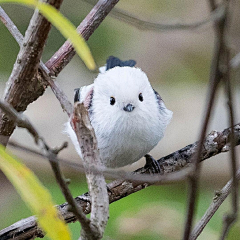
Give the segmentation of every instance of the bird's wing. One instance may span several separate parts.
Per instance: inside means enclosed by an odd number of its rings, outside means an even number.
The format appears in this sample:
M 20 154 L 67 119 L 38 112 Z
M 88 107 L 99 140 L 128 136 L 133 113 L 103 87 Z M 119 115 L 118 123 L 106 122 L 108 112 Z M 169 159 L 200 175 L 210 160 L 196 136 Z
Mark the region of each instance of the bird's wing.
M 93 92 L 94 84 L 92 84 L 90 85 L 84 86 L 80 88 L 75 89 L 74 92 L 75 90 L 74 97 L 74 102 L 78 102 L 82 103 L 83 102 L 85 107 L 88 109 L 90 109 L 92 102 Z
M 157 103 L 159 107 L 159 111 L 162 117 L 163 117 L 162 119 L 162 121 L 164 117 L 164 121 L 166 125 L 169 123 L 172 117 L 172 113 L 173 115 L 172 111 L 168 110 L 165 105 L 163 100 L 159 94 L 158 93 L 158 92 L 153 89 L 154 92 L 156 97 Z
M 157 100 L 158 105 L 161 106 L 161 102 L 163 101 L 161 97 L 158 92 L 153 89 L 154 92 Z

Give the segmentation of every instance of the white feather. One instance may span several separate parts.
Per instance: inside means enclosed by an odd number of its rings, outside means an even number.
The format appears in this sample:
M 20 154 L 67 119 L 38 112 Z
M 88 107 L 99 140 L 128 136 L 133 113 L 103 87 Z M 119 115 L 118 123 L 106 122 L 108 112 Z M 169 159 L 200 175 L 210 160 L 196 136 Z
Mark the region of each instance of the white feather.
M 123 166 L 134 163 L 154 148 L 163 136 L 167 125 L 170 121 L 172 116 L 172 112 L 166 108 L 163 101 L 158 101 L 145 73 L 139 69 L 131 67 L 115 67 L 98 75 L 93 84 L 81 88 L 80 97 L 81 103 L 93 87 L 93 97 L 91 105 L 91 112 L 90 117 L 91 123 L 95 131 L 101 158 L 105 166 L 114 168 Z M 71 138 L 78 153 L 82 157 L 75 133 L 72 129 L 70 123 L 66 123 L 66 130 Z M 133 111 L 129 112 L 122 110 L 127 104 L 131 104 L 135 107 Z M 111 96 L 115 98 L 115 104 L 111 106 L 110 101 Z M 143 101 L 138 100 L 140 92 L 143 97 Z

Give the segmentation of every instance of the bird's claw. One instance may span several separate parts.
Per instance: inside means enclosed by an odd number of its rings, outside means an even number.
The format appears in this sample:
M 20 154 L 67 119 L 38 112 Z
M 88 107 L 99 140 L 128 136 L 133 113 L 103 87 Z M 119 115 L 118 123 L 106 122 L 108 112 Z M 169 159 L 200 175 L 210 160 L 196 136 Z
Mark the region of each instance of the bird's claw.
M 146 169 L 148 169 L 150 174 L 162 174 L 162 171 L 160 165 L 151 155 L 147 154 L 145 155 L 146 163 L 144 167 Z

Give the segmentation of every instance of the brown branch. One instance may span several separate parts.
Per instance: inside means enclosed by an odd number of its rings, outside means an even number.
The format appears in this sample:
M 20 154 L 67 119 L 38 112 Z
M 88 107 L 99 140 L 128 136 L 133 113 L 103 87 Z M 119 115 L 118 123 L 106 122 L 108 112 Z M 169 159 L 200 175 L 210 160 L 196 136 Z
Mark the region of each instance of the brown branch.
M 188 165 L 193 157 L 196 153 L 198 147 L 198 142 L 195 142 L 169 155 L 158 160 L 160 164 L 161 168 L 166 176 L 170 173 L 178 170 Z M 229 151 L 230 147 L 230 140 L 231 128 L 227 128 L 221 132 L 212 131 L 206 138 L 204 142 L 204 145 L 201 156 L 201 161 L 208 159 L 215 155 Z M 18 237 L 19 240 L 24 239 L 32 237 L 41 237 L 45 234 L 40 230 L 34 217 L 29 217 L 18 222 L 0 231 L 0 239 L 13 239 L 13 237 Z M 121 199 L 127 196 L 143 189 L 151 185 L 149 182 L 145 182 L 120 180 L 116 180 L 108 184 L 109 203 L 112 203 Z M 91 204 L 89 200 L 89 195 L 90 194 L 86 193 L 76 198 L 77 203 L 81 207 L 85 214 L 90 213 L 91 209 Z M 76 218 L 73 213 L 68 211 L 68 203 L 63 204 L 58 206 L 58 208 L 66 222 L 68 223 L 76 221 Z M 240 145 L 240 123 L 234 127 L 234 136 L 235 141 L 234 146 Z M 142 168 L 137 170 L 134 172 L 140 175 L 148 173 L 148 169 Z
M 205 213 L 196 225 L 191 234 L 190 239 L 191 240 L 195 240 L 201 233 L 207 224 L 211 219 L 215 213 L 227 197 L 230 194 L 233 187 L 233 179 L 231 179 L 221 190 L 216 192 L 212 202 L 208 208 Z M 240 169 L 238 169 L 237 174 L 237 179 L 239 182 L 240 178 Z
M 187 216 L 185 224 L 184 236 L 183 239 L 188 240 L 191 231 L 193 219 L 196 207 L 197 192 L 198 186 L 198 181 L 200 173 L 200 167 L 199 163 L 201 159 L 202 148 L 206 133 L 208 124 L 210 119 L 211 113 L 215 98 L 217 89 L 222 76 L 220 71 L 219 66 L 221 62 L 222 51 L 224 47 L 223 37 L 224 35 L 223 31 L 225 23 L 226 12 L 224 18 L 218 21 L 219 26 L 221 26 L 220 33 L 217 37 L 214 47 L 214 54 L 212 59 L 211 68 L 209 79 L 209 91 L 208 98 L 206 106 L 206 111 L 201 130 L 199 143 L 199 147 L 193 161 L 194 163 L 194 171 L 192 175 L 189 180 L 188 208 Z
M 21 44 L 23 40 L 23 36 L 22 35 L 15 25 L 9 17 L 2 8 L 0 5 L 0 19 L 7 28 L 12 35 L 15 39 L 19 45 Z
M 90 224 L 90 220 L 87 218 L 82 210 L 82 208 L 78 205 L 76 201 L 73 197 L 67 185 L 66 181 L 62 172 L 60 168 L 59 164 L 57 160 L 56 155 L 53 151 L 48 151 L 49 153 L 47 157 L 48 157 L 49 161 L 53 171 L 58 184 L 59 184 L 60 187 L 65 198 L 68 203 L 69 207 L 68 211 L 71 211 L 76 217 L 76 218 L 81 224 L 82 229 L 86 232 L 90 232 L 91 231 Z
M 225 239 L 227 235 L 230 228 L 237 219 L 238 213 L 238 187 L 237 170 L 238 166 L 237 161 L 236 152 L 235 148 L 234 148 L 231 143 L 230 155 L 231 159 L 230 163 L 231 165 L 232 183 L 233 187 L 232 196 L 232 212 L 225 216 L 224 219 L 224 224 L 222 232 L 221 239 Z M 224 43 L 223 55 L 222 60 L 222 67 L 223 65 L 222 72 L 223 78 L 225 85 L 225 92 L 228 103 L 227 106 L 229 114 L 229 124 L 233 130 L 234 126 L 235 118 L 235 114 L 232 89 L 230 75 L 230 51 L 228 48 L 227 42 L 226 27 L 225 27 L 224 30 L 225 32 L 223 41 Z M 227 14 L 224 26 L 228 26 L 227 25 L 229 21 L 230 14 Z M 232 133 L 230 136 L 230 141 L 234 143 L 234 136 Z
M 90 227 L 90 220 L 86 218 L 86 217 L 81 208 L 77 205 L 75 200 L 72 195 L 68 187 L 63 174 L 59 166 L 59 164 L 57 160 L 57 154 L 63 149 L 67 147 L 67 143 L 63 143 L 62 147 L 56 149 L 52 149 L 48 146 L 43 138 L 39 135 L 37 131 L 31 123 L 23 114 L 19 113 L 15 110 L 8 104 L 3 102 L 0 99 L 0 108 L 15 122 L 18 127 L 26 128 L 33 137 L 35 140 L 36 144 L 40 145 L 43 149 L 44 153 L 43 155 L 47 157 L 54 173 L 56 180 L 59 185 L 66 200 L 71 208 L 71 210 L 74 214 L 81 224 L 85 232 L 89 232 L 91 230 Z
M 95 133 L 90 121 L 88 114 L 88 110 L 85 108 L 83 103 L 76 103 L 74 107 L 74 111 L 71 120 L 71 124 L 75 132 L 82 152 L 85 171 L 86 176 L 91 199 L 91 204 L 90 231 L 82 231 L 80 239 L 93 239 L 97 240 L 102 238 L 108 220 L 109 214 L 109 202 L 107 189 L 106 184 L 103 173 L 100 169 L 103 169 L 104 165 L 101 161 L 96 138 Z M 99 169 L 98 172 L 92 171 L 92 167 Z
M 71 103 L 68 99 L 65 93 L 59 87 L 57 82 L 52 80 L 49 76 L 48 83 L 56 97 L 59 101 L 63 110 L 67 113 L 69 117 L 71 116 L 73 109 L 73 107 Z
M 193 30 L 198 28 L 210 22 L 219 20 L 223 17 L 225 9 L 225 5 L 223 4 L 222 4 L 212 12 L 211 13 L 209 17 L 201 21 L 193 23 L 174 23 L 170 24 L 164 23 L 155 23 L 146 21 L 138 18 L 120 9 L 113 9 L 109 15 L 115 18 L 141 30 L 163 31 L 184 30 Z M 97 2 L 94 0 L 81 0 L 88 3 L 92 5 L 93 5 Z
M 86 41 L 87 41 L 92 34 L 98 27 L 108 14 L 118 2 L 120 0 L 99 0 L 97 3 L 86 17 L 78 27 L 77 30 L 82 36 Z M 56 76 L 60 73 L 63 68 L 68 64 L 75 54 L 75 50 L 74 49 L 69 41 L 66 41 L 62 46 L 46 63 L 47 68 L 51 71 L 51 75 Z
M 16 61 L 14 69 L 9 80 L 8 89 L 6 89 L 5 100 L 11 104 L 17 111 L 22 111 L 26 110 L 27 106 L 43 94 L 48 84 L 49 76 L 49 71 L 54 75 L 58 75 L 60 72 L 74 56 L 75 52 L 69 42 L 66 42 L 60 49 L 47 63 L 47 68 L 40 63 L 40 67 L 37 75 L 37 65 L 41 56 L 41 51 L 45 41 L 44 41 L 50 28 L 50 23 L 39 14 L 36 20 L 36 12 L 29 27 L 25 39 L 18 57 Z M 105 18 L 111 10 L 117 3 L 120 0 L 100 0 L 79 26 L 78 30 L 87 41 L 91 35 Z M 0 143 L 6 145 L 14 129 L 14 122 L 9 120 L 4 114 L 0 114 Z M 38 27 L 34 29 L 35 35 L 31 37 L 30 27 L 31 28 L 37 23 Z M 70 116 L 72 109 L 68 101 L 68 107 L 65 109 Z M 57 7 L 62 0 L 50 0 Z M 20 75 L 20 69 L 25 73 Z M 16 31 L 10 31 L 13 33 L 17 34 Z M 25 58 L 30 54 L 30 58 Z M 29 64 L 26 60 L 31 60 Z M 36 38 L 40 36 L 40 40 Z
M 3 97 L 5 101 L 12 105 L 18 112 L 26 110 L 27 105 L 32 101 L 36 100 L 36 94 L 41 95 L 45 89 L 46 83 L 37 76 L 36 75 L 39 63 L 42 53 L 44 45 L 51 27 L 51 25 L 36 9 L 31 20 L 20 48 L 20 51 L 18 55 L 11 74 L 8 80 L 6 89 Z M 8 119 L 7 115 L 0 111 L 0 143 L 6 145 L 10 136 L 14 129 L 14 122 Z M 49 0 L 47 2 L 57 8 L 59 8 L 61 4 L 62 0 Z
M 41 60 L 40 59 L 39 69 L 38 69 L 41 74 L 48 83 L 50 86 L 53 92 L 56 96 L 60 103 L 63 110 L 67 113 L 69 117 L 72 113 L 73 106 L 61 89 L 57 86 L 57 84 L 50 76 L 50 72 L 49 70 Z M 23 40 L 23 36 L 22 35 L 16 26 L 11 20 L 2 8 L 0 6 L 0 18 L 2 22 L 3 22 L 20 46 L 21 46 Z

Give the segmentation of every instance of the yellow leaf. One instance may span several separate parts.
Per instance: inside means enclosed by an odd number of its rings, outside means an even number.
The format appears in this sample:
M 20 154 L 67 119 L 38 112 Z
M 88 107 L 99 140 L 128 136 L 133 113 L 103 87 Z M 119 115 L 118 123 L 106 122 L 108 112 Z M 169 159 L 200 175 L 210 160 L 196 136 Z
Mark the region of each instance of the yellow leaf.
M 70 41 L 74 47 L 77 53 L 81 58 L 89 69 L 94 70 L 96 67 L 94 60 L 89 48 L 88 47 L 82 36 L 78 34 L 74 25 L 57 10 L 57 9 L 50 5 L 39 1 L 33 0 L 0 0 L 0 3 L 16 3 L 25 5 L 36 8 L 41 12 L 41 14 L 45 16 L 48 20 L 50 22 L 62 33 L 62 35 Z
M 55 207 L 50 194 L 48 191 L 41 183 L 31 170 L 14 158 L 5 152 L 4 146 L 0 145 L 0 168 L 16 189 L 29 208 L 30 208 L 33 214 L 37 216 L 38 221 L 41 228 L 48 234 L 49 238 L 57 240 L 71 240 L 69 229 Z

